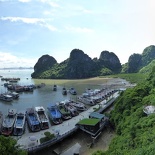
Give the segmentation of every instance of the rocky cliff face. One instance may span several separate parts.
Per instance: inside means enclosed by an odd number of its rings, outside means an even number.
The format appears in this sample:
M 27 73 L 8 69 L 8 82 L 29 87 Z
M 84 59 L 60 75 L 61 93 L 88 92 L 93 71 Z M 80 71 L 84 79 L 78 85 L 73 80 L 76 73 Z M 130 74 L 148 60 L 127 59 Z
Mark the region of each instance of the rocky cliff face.
M 91 58 L 81 50 L 77 49 L 73 49 L 70 54 L 70 57 L 66 60 L 58 64 L 54 58 L 47 55 L 42 56 L 38 61 L 34 67 L 35 72 L 32 75 L 33 78 L 44 78 L 71 79 L 77 79 L 95 77 L 95 76 L 111 74 L 120 72 L 121 68 L 121 66 L 120 62 L 118 58 L 115 54 L 111 52 L 105 51 L 102 52 L 99 59 L 95 58 L 93 59 Z
M 94 70 L 95 64 L 93 60 L 86 54 L 81 50 L 77 49 L 75 49 L 71 51 L 69 59 L 67 66 L 66 75 L 67 78 L 85 78 L 92 77 L 92 71 Z
M 40 57 L 34 67 L 34 73 L 31 75 L 34 79 L 36 77 L 41 73 L 52 68 L 57 62 L 52 56 L 46 55 L 42 55 L 44 56 Z
M 128 60 L 126 72 L 129 73 L 135 73 L 137 72 L 142 68 L 146 66 L 150 63 L 155 59 L 155 46 L 153 45 L 151 45 L 149 46 L 144 49 L 142 54 L 135 54 L 135 53 L 130 56 Z
M 116 55 L 112 52 L 106 51 L 102 51 L 99 58 L 99 63 L 101 67 L 105 67 L 109 69 L 114 73 L 119 73 L 120 72 L 122 67 L 120 61 Z

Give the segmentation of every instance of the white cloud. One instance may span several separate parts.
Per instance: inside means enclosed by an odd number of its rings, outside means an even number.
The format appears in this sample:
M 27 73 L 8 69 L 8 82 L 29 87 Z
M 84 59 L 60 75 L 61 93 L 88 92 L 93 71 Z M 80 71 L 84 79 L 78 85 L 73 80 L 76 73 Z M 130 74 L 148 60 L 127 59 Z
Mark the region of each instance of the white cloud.
M 0 20 L 4 20 L 3 21 L 7 20 L 13 22 L 22 22 L 28 24 L 34 24 L 39 25 L 43 27 L 47 28 L 51 31 L 57 31 L 57 28 L 52 25 L 47 23 L 47 21 L 52 20 L 50 19 L 36 18 L 32 18 L 18 17 L 1 17 Z
M 44 19 L 38 18 L 32 18 L 18 17 L 1 17 L 1 20 L 8 20 L 12 22 L 16 22 L 21 21 L 28 24 L 35 24 L 40 23 L 44 23 Z
M 21 2 L 26 3 L 32 1 L 30 0 L 19 0 L 19 2 Z
M 8 67 L 33 67 L 37 61 L 37 58 L 31 59 L 33 58 L 16 57 L 18 56 L 13 55 L 10 53 L 8 53 L 0 52 L 0 64 L 1 68 Z
M 40 0 L 40 2 L 45 3 L 51 6 L 52 7 L 60 7 L 57 3 L 53 2 L 50 1 L 52 0 Z
M 85 28 L 78 27 L 66 26 L 65 29 L 71 32 L 84 33 L 92 33 L 93 31 L 93 29 Z

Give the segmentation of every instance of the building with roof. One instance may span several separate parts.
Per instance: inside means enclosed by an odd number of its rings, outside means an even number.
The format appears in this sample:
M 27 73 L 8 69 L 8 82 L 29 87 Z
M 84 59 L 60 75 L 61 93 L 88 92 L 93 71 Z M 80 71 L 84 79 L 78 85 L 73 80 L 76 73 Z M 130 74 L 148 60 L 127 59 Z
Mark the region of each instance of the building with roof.
M 96 137 L 107 124 L 109 121 L 109 119 L 103 114 L 101 114 L 97 112 L 92 112 L 89 116 L 89 118 L 85 118 L 79 121 L 76 125 L 77 126 L 82 130 L 89 134 L 93 137 Z

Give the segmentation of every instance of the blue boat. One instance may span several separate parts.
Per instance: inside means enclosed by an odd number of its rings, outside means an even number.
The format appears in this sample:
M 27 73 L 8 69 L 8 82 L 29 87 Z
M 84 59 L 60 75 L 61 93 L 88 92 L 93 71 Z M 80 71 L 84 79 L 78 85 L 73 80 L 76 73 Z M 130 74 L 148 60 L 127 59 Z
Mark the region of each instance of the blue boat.
M 13 133 L 15 136 L 19 136 L 23 135 L 23 134 L 25 131 L 25 125 L 26 119 L 25 112 L 23 111 L 19 112 L 16 114 L 16 117 L 14 125 L 14 129 Z
M 28 108 L 26 112 L 26 116 L 27 122 L 29 127 L 32 132 L 40 131 L 41 130 L 40 127 L 40 123 L 37 117 L 33 108 Z
M 48 109 L 48 113 L 49 117 L 54 124 L 58 124 L 62 123 L 62 116 L 56 104 L 49 104 L 47 108 Z

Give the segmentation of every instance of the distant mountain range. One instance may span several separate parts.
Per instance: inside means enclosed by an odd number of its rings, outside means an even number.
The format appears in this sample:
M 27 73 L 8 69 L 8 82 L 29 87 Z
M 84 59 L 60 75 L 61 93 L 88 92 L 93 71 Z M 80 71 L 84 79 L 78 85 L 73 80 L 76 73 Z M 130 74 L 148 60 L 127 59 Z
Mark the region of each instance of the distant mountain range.
M 81 50 L 79 49 L 73 49 L 70 54 L 69 58 L 60 63 L 58 63 L 54 57 L 48 55 L 44 55 L 40 57 L 34 67 L 34 71 L 31 76 L 33 77 L 31 78 L 50 79 L 76 79 L 89 78 L 98 76 L 102 76 L 120 73 L 136 73 L 140 71 L 140 70 L 148 65 L 154 60 L 155 60 L 155 47 L 154 45 L 150 45 L 143 50 L 142 54 L 139 54 L 135 53 L 130 56 L 127 63 L 121 65 L 119 58 L 112 52 L 106 51 L 102 51 L 99 58 L 91 58 Z M 148 71 L 150 67 L 145 68 L 141 71 L 146 72 L 146 68 Z
M 4 68 L 0 68 L 0 70 L 6 70 L 19 69 L 34 69 L 34 67 L 7 67 L 9 68 L 6 67 Z

